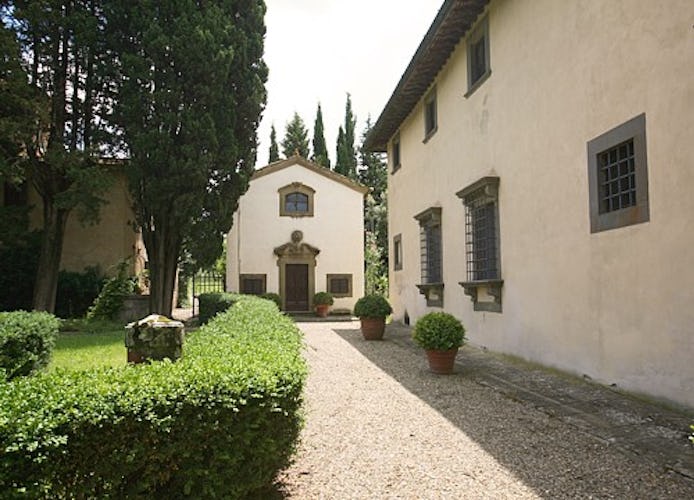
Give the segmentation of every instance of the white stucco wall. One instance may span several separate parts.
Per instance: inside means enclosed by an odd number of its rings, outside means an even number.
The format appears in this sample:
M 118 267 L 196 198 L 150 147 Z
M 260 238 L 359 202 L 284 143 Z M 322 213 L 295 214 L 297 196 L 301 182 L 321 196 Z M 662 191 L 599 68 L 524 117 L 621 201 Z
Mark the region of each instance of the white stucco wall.
M 694 290 L 694 167 L 694 70 L 694 3 L 685 0 L 662 3 L 642 0 L 559 2 L 552 0 L 492 1 L 488 12 L 492 75 L 468 98 L 463 97 L 467 89 L 466 44 L 461 42 L 437 78 L 438 130 L 425 144 L 421 101 L 400 127 L 402 168 L 389 177 L 389 238 L 402 233 L 404 269 L 394 272 L 391 247 L 390 289 L 396 320 L 408 315 L 412 322 L 429 310 L 414 284 L 420 281 L 419 225 L 412 216 L 432 206 L 442 207 L 444 309 L 462 319 L 472 342 L 632 390 L 694 407 Z M 650 222 L 590 234 L 586 142 L 643 112 L 646 118 Z M 503 313 L 476 312 L 458 282 L 465 281 L 464 208 L 456 192 L 488 174 L 500 177 L 499 208 Z
M 267 274 L 267 292 L 281 293 L 279 286 L 279 270 L 274 249 L 290 241 L 292 232 L 298 230 L 303 231 L 303 242 L 318 248 L 320 252 L 316 259 L 315 276 L 315 292 L 326 291 L 328 274 L 352 274 L 352 297 L 336 298 L 332 309 L 351 309 L 356 301 L 364 292 L 364 251 L 363 196 L 361 192 L 302 166 L 296 164 L 252 180 L 249 189 L 240 200 L 228 238 L 227 277 L 227 290 L 239 291 L 239 274 Z M 299 182 L 314 189 L 314 217 L 295 217 L 279 216 L 279 189 L 295 182 Z

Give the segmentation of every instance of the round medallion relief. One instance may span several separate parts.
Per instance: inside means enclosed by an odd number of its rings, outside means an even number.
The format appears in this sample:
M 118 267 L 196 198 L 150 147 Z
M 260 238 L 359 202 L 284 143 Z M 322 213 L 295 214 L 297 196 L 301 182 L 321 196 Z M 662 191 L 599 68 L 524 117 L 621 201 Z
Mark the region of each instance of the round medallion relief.
M 292 232 L 291 237 L 291 241 L 296 244 L 297 244 L 302 241 L 303 237 L 303 233 L 299 230 L 296 230 Z

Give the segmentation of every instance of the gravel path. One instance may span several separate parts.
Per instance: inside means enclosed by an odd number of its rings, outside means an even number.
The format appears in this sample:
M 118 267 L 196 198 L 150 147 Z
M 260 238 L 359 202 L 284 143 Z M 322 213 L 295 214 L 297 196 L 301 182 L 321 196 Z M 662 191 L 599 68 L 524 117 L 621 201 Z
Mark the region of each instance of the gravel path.
M 280 493 L 287 498 L 332 499 L 405 498 L 410 499 L 447 498 L 694 498 L 694 484 L 691 480 L 624 452 L 541 411 L 524 401 L 515 400 L 476 382 L 459 372 L 451 376 L 437 376 L 428 372 L 423 354 L 407 346 L 390 341 L 363 342 L 356 322 L 338 323 L 302 323 L 298 325 L 306 335 L 306 355 L 310 368 L 306 392 L 307 420 L 296 461 L 279 479 Z M 457 359 L 464 363 L 464 350 Z

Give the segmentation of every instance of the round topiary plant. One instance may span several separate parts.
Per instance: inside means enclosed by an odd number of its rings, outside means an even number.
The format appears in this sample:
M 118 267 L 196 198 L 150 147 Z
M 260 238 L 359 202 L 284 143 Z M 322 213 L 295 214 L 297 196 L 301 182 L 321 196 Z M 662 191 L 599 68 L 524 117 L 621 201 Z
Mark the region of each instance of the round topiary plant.
M 314 296 L 314 305 L 333 305 L 334 301 L 332 294 L 325 292 L 317 292 Z
M 455 349 L 463 345 L 465 341 L 465 329 L 459 320 L 450 314 L 442 312 L 431 312 L 421 317 L 415 325 L 412 337 L 415 342 L 421 347 L 427 350 L 448 350 Z
M 356 302 L 354 309 L 354 315 L 361 318 L 384 318 L 392 312 L 392 308 L 388 302 L 382 295 L 368 295 L 361 298 Z

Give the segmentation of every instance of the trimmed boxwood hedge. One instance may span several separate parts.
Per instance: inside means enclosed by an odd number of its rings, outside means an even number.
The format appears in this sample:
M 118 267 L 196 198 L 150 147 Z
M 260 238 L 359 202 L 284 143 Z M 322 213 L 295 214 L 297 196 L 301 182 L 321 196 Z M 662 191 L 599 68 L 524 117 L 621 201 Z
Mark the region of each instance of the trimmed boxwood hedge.
M 301 406 L 306 367 L 300 353 L 302 342 L 300 331 L 268 301 L 240 296 L 233 308 L 188 337 L 181 360 L 79 372 L 60 371 L 0 384 L 0 490 L 15 498 L 57 498 L 148 497 L 157 498 L 204 497 L 241 498 L 270 485 L 279 470 L 287 466 L 296 446 L 302 421 Z
M 210 321 L 214 317 L 218 314 L 228 310 L 235 302 L 239 296 L 234 294 L 226 293 L 214 292 L 201 294 L 198 298 L 199 308 L 199 324 L 203 325 Z
M 0 312 L 0 379 L 12 379 L 16 377 L 29 375 L 45 367 L 50 360 L 61 322 L 54 316 L 45 312 L 12 311 L 14 312 Z

